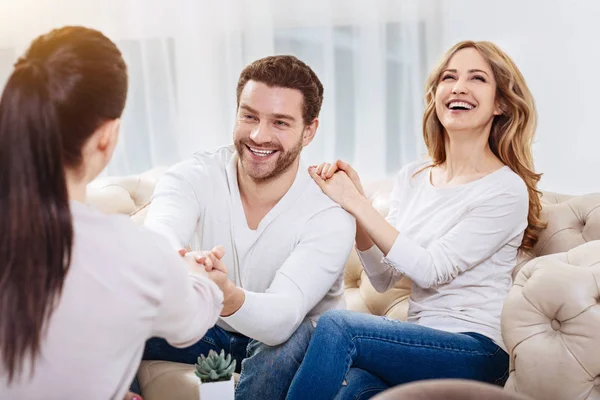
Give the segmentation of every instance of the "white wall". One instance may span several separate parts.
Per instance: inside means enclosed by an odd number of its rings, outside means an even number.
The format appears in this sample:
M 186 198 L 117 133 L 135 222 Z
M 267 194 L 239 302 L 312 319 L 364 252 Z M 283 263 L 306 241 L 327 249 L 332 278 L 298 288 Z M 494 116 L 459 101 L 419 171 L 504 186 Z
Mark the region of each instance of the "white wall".
M 513 59 L 522 71 L 535 98 L 538 111 L 539 121 L 534 150 L 536 169 L 544 174 L 540 185 L 542 189 L 572 194 L 600 192 L 600 94 L 600 2 L 596 0 L 563 1 L 559 0 L 505 0 L 501 2 L 474 0 L 440 1 L 442 9 L 442 33 L 444 50 L 460 40 L 490 40 L 501 46 Z

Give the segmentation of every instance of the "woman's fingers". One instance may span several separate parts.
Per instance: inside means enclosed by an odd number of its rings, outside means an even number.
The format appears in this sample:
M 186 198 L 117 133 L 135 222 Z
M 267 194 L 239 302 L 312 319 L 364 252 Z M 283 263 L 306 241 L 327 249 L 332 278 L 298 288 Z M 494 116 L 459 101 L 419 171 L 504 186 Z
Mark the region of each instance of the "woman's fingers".
M 351 166 L 351 165 L 347 163 L 342 160 L 337 160 L 336 163 L 335 163 L 338 168 L 338 169 L 342 170 L 347 173 L 351 171 L 354 172 L 354 170 Z
M 330 166 L 330 163 L 323 162 L 325 163 L 321 163 L 317 168 L 317 171 L 316 171 L 318 175 L 325 179 L 324 176 L 324 175 L 328 170 Z
M 323 175 L 324 175 L 324 179 L 330 179 L 338 169 L 336 163 L 332 163 L 334 164 L 329 164 L 329 166 L 327 170 Z
M 309 167 L 309 169 L 308 171 L 310 175 L 313 179 L 318 185 L 321 189 L 324 189 L 325 183 L 325 182 L 320 176 L 317 171 L 318 170 L 318 166 L 317 168 Z
M 364 190 L 361 183 L 360 178 L 358 174 L 349 163 L 347 163 L 341 160 L 337 160 L 336 164 L 339 170 L 341 170 L 345 172 L 355 185 L 359 192 L 364 195 Z

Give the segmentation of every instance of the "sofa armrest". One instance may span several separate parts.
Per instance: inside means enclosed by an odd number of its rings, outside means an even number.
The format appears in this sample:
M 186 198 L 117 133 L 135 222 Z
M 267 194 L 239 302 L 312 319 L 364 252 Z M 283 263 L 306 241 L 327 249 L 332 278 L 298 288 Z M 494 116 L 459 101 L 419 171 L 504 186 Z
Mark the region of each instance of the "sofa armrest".
M 88 184 L 87 189 L 86 203 L 105 213 L 111 214 L 115 213 L 128 215 L 132 216 L 135 222 L 142 223 L 152 196 L 155 185 L 165 172 L 166 167 L 158 167 L 137 175 L 110 177 L 99 178 Z
M 408 308 L 408 300 L 411 290 L 411 282 L 407 277 L 403 277 L 394 287 L 384 293 L 377 292 L 370 282 L 362 266 L 355 250 L 353 250 L 350 255 L 345 268 L 344 279 L 344 283 L 345 289 L 344 294 L 347 308 L 350 310 L 382 316 L 386 316 L 392 319 L 401 320 L 406 320 Z
M 537 399 L 575 400 L 599 397 L 600 381 L 600 241 L 592 241 L 566 252 L 536 258 L 525 265 L 518 275 L 504 305 L 502 316 L 502 335 L 510 355 L 510 376 L 506 386 L 507 390 L 524 393 Z
M 131 196 L 130 192 L 123 186 L 116 184 L 108 184 L 101 187 L 89 187 L 87 191 L 86 202 L 89 205 L 107 214 L 130 214 L 136 210 L 136 205 Z

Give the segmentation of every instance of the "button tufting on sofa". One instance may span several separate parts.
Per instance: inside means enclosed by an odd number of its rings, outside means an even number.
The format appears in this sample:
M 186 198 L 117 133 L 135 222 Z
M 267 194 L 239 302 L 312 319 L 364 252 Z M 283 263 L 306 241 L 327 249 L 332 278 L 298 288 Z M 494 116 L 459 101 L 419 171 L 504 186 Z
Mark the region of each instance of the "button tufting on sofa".
M 518 275 L 505 303 L 502 318 L 502 331 L 504 340 L 510 354 L 511 373 L 506 387 L 542 399 L 554 399 L 577 400 L 600 398 L 600 393 L 591 379 L 600 373 L 600 306 L 598 302 L 600 275 L 600 241 L 596 240 L 577 247 L 566 252 L 539 257 L 525 265 Z

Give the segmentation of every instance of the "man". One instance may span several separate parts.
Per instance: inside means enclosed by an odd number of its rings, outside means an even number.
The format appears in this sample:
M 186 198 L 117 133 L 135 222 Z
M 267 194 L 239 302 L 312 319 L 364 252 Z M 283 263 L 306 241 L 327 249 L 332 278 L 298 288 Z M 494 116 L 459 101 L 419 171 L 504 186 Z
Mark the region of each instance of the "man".
M 237 118 L 233 134 L 234 146 L 194 154 L 190 159 L 171 168 L 157 185 L 146 220 L 147 226 L 166 235 L 176 249 L 208 250 L 222 244 L 226 255 L 221 255 L 227 276 L 216 269 L 208 273 L 224 292 L 224 307 L 219 322 L 202 340 L 189 348 L 175 349 L 161 339 L 152 339 L 147 344 L 144 359 L 162 359 L 192 364 L 211 349 L 229 351 L 243 368 L 235 397 L 239 399 L 283 399 L 305 352 L 318 317 L 326 310 L 343 307 L 343 268 L 353 245 L 356 223 L 349 214 L 323 194 L 300 161 L 301 150 L 313 140 L 319 124 L 318 118 L 323 98 L 323 87 L 315 73 L 303 62 L 292 56 L 274 56 L 255 61 L 242 71 L 237 88 Z

